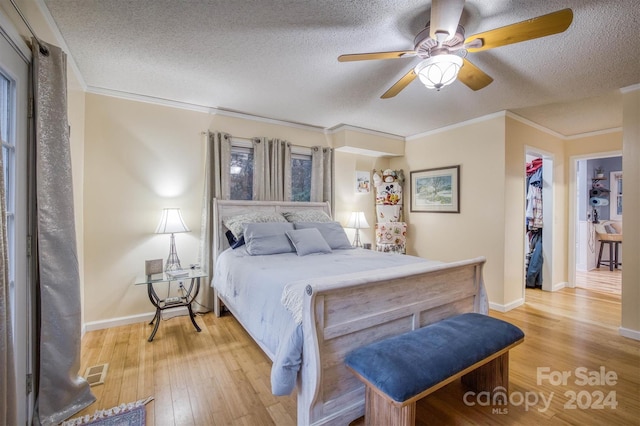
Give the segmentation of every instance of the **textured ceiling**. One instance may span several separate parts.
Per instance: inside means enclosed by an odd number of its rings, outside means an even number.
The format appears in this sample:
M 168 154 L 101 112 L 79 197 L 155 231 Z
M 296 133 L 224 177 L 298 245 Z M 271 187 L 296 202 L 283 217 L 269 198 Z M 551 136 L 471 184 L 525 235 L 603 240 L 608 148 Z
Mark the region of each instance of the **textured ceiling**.
M 506 109 L 566 136 L 619 127 L 623 118 L 619 89 L 640 83 L 640 0 L 467 0 L 461 20 L 467 36 L 569 7 L 574 11 L 573 23 L 565 33 L 467 55 L 469 60 L 495 79 L 493 83 L 476 93 L 458 81 L 438 92 L 426 89 L 416 80 L 394 98 L 383 101 L 379 96 L 420 60 L 416 58 L 340 63 L 336 59 L 340 54 L 413 49 L 413 38 L 429 20 L 431 2 L 414 0 L 320 1 L 284 0 L 224 1 L 202 0 L 44 0 L 72 55 L 89 90 L 116 91 L 222 109 L 327 128 L 343 124 L 404 136 L 411 136 Z

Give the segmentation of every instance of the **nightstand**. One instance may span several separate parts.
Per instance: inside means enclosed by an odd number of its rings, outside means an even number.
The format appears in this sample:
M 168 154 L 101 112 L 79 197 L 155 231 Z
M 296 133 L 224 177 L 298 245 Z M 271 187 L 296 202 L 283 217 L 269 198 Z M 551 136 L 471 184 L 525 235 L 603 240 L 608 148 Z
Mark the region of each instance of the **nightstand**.
M 195 315 L 192 310 L 191 304 L 197 296 L 199 291 L 202 277 L 208 276 L 207 272 L 199 269 L 187 270 L 189 272 L 182 276 L 176 276 L 166 273 L 142 276 L 136 278 L 135 285 L 146 285 L 149 299 L 156 309 L 155 317 L 148 325 L 154 325 L 153 330 L 147 341 L 152 341 L 158 329 L 161 319 L 161 314 L 164 310 L 182 307 L 186 307 L 193 325 L 198 332 L 202 331 L 195 321 Z M 156 291 L 155 286 L 161 284 L 166 284 L 169 288 L 172 282 L 186 283 L 189 280 L 189 287 L 181 285 L 182 293 L 180 296 L 161 298 Z

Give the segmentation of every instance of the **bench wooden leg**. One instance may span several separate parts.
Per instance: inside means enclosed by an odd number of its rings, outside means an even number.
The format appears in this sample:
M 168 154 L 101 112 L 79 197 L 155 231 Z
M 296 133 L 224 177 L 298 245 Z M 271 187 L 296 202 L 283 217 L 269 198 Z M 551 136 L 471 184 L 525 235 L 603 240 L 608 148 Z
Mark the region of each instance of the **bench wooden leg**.
M 382 396 L 368 386 L 366 386 L 365 395 L 365 426 L 378 426 L 382 425 L 389 426 L 414 426 L 416 415 L 416 403 L 414 402 L 406 405 L 402 407 L 398 407 L 392 404 L 389 399 Z
M 498 387 L 504 388 L 504 392 L 508 394 L 509 372 L 509 353 L 508 351 L 496 358 L 461 377 L 462 383 L 477 392 L 486 391 L 491 392 Z

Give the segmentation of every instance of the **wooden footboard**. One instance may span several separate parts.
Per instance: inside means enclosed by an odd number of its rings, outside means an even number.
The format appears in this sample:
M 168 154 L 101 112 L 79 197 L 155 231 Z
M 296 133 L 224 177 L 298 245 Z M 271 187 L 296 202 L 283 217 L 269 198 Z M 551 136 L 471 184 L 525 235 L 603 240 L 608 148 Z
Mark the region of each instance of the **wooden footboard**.
M 421 327 L 456 314 L 468 312 L 486 312 L 485 300 L 481 300 L 480 293 L 483 289 L 482 269 L 485 262 L 484 257 L 433 266 L 411 265 L 402 268 L 385 270 L 377 281 L 364 282 L 360 279 L 338 285 L 323 285 L 321 279 L 307 286 L 303 305 L 303 329 L 304 337 L 303 364 L 298 380 L 298 425 L 347 424 L 364 414 L 365 387 L 344 365 L 344 358 L 351 350 L 369 343 Z

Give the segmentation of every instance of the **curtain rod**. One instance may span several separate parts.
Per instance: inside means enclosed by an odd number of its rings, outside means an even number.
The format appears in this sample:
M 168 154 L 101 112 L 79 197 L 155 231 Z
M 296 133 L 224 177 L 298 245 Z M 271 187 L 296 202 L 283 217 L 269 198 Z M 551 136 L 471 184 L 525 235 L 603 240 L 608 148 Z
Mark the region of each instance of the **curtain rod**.
M 18 14 L 27 27 L 30 32 L 33 36 L 37 43 L 39 47 L 40 52 L 45 56 L 49 54 L 49 50 L 37 36 L 26 18 L 15 2 L 14 0 L 9 0 Z

